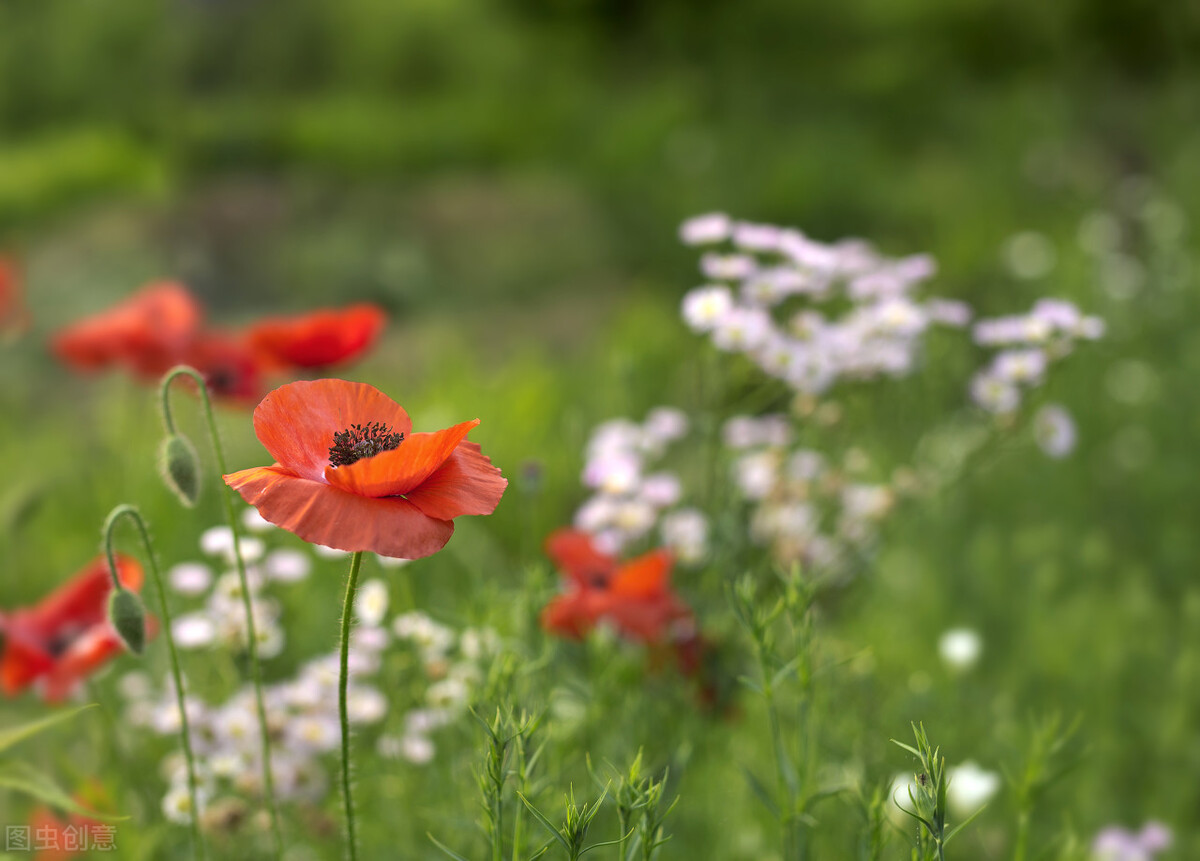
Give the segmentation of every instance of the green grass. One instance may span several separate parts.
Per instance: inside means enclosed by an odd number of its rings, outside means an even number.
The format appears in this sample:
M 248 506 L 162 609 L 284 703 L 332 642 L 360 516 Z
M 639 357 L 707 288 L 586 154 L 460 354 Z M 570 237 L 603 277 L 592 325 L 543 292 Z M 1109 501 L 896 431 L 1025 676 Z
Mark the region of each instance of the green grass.
M 601 421 L 672 403 L 714 421 L 737 410 L 748 371 L 718 362 L 678 319 L 679 298 L 700 279 L 674 231 L 681 218 L 710 209 L 798 226 L 820 239 L 865 235 L 893 255 L 929 251 L 941 265 L 932 292 L 968 300 L 983 314 L 1025 311 L 1041 295 L 1063 296 L 1108 320 L 1109 335 L 1056 368 L 1037 399 L 1064 402 L 1079 420 L 1080 445 L 1064 462 L 1044 459 L 1023 426 L 993 434 L 979 457 L 935 493 L 901 503 L 854 581 L 816 600 L 813 704 L 818 784 L 854 777 L 866 793 L 915 765 L 896 745 L 919 720 L 950 761 L 1017 770 L 1031 750 L 1030 726 L 1055 714 L 1078 722 L 1076 768 L 1042 797 L 1031 820 L 1032 857 L 1066 858 L 1105 824 L 1163 819 L 1177 833 L 1170 859 L 1197 856 L 1200 597 L 1195 581 L 1199 410 L 1195 224 L 1194 27 L 1146 10 L 1135 20 L 1091 4 L 1021 5 L 986 21 L 953 3 L 872 3 L 818 10 L 762 1 L 742 13 L 664 3 L 625 19 L 625 4 L 431 3 L 394 7 L 359 0 L 337 13 L 303 2 L 284 20 L 272 4 L 95 7 L 41 2 L 0 11 L 0 250 L 22 258 L 35 327 L 23 340 L 0 344 L 0 608 L 30 605 L 96 555 L 104 514 L 123 501 L 145 512 L 164 565 L 198 557 L 197 536 L 222 516 L 213 475 L 195 512 L 181 511 L 154 471 L 159 429 L 152 391 L 114 375 L 75 379 L 48 354 L 49 334 L 157 277 L 185 279 L 219 325 L 354 300 L 378 301 L 393 314 L 385 341 L 346 376 L 375 384 L 404 405 L 423 429 L 479 417 L 475 438 L 511 481 L 496 515 L 465 520 L 445 552 L 399 571 L 363 570 L 390 583 L 392 612 L 419 609 L 448 624 L 495 627 L 518 669 L 483 703 L 547 711 L 531 800 L 554 821 L 570 788 L 580 803 L 600 795 L 587 766 L 606 778 L 629 767 L 639 748 L 655 776 L 669 766 L 666 857 L 782 858 L 779 828 L 744 777 L 749 769 L 773 792 L 775 767 L 762 700 L 735 680 L 754 673 L 753 644 L 734 620 L 725 587 L 750 567 L 763 584 L 774 576 L 744 541 L 743 507 L 718 494 L 727 465 L 696 444 L 674 455 L 689 490 L 732 524 L 718 564 L 674 576 L 713 644 L 727 709 L 705 710 L 677 673 L 649 669 L 643 650 L 598 636 L 581 645 L 549 639 L 536 616 L 558 587 L 541 543 L 585 498 L 579 479 L 588 432 Z M 485 854 L 475 773 L 484 764 L 484 731 L 468 716 L 437 734 L 438 756 L 426 767 L 374 755 L 375 728 L 355 740 L 362 857 L 440 858 L 426 831 L 471 859 Z M 121 822 L 118 858 L 183 857 L 187 830 L 162 821 L 160 761 L 177 742 L 124 725 L 115 682 L 135 661 L 124 657 L 85 692 L 101 705 L 17 751 L 68 790 L 99 778 Z M 978 429 L 964 386 L 983 354 L 951 334 L 931 339 L 919 377 L 837 392 L 842 421 L 801 431 L 833 453 L 862 448 L 880 479 L 902 464 L 938 460 Z M 266 666 L 273 682 L 333 647 L 345 562 L 322 560 L 305 583 L 278 589 L 289 648 Z M 950 858 L 1011 859 L 1019 809 L 1008 786 L 949 848 Z M 333 790 L 316 804 L 284 806 L 285 830 L 301 859 L 338 853 L 341 808 Z M 813 808 L 812 858 L 852 857 L 864 820 L 849 792 Z M 1144 267 L 1145 281 L 1131 292 L 1109 289 L 1113 266 L 1080 249 L 1081 223 L 1098 211 L 1116 214 L 1121 252 Z M 1030 229 L 1054 243 L 1057 266 L 1031 282 L 1013 278 L 1002 259 L 1005 239 Z M 984 657 L 970 674 L 952 674 L 936 656 L 939 634 L 962 624 L 982 633 Z M 265 463 L 247 411 L 223 408 L 218 417 L 232 469 Z M 187 675 L 211 696 L 228 696 L 244 669 L 234 656 L 188 653 Z M 378 680 L 399 713 L 424 692 L 417 659 L 397 649 Z M 212 842 L 217 857 L 260 857 L 253 821 Z M 184 395 L 175 410 L 208 465 L 213 463 L 198 416 Z M 50 710 L 30 695 L 6 704 L 6 723 L 43 717 Z M 0 825 L 25 822 L 30 801 L 2 791 Z M 590 832 L 596 841 L 617 838 L 614 809 L 606 805 Z M 159 678 L 166 668 L 162 641 L 152 642 L 144 664 Z M 529 852 L 549 837 L 526 818 Z M 779 704 L 791 716 L 799 695 L 785 684 Z M 908 857 L 896 835 L 882 857 Z

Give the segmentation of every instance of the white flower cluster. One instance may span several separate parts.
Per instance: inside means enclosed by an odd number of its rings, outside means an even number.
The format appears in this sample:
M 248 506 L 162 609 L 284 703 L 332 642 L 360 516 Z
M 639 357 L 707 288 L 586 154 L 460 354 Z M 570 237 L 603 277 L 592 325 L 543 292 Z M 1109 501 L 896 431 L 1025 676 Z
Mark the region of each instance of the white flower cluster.
M 650 412 L 642 424 L 624 418 L 611 420 L 595 427 L 588 443 L 582 482 L 595 493 L 579 507 L 574 519 L 575 527 L 592 534 L 598 547 L 609 553 L 617 554 L 627 545 L 645 537 L 657 526 L 664 544 L 673 550 L 681 561 L 688 563 L 702 561 L 707 551 L 707 521 L 699 511 L 689 508 L 676 508 L 682 497 L 681 482 L 676 474 L 666 471 L 648 471 L 665 453 L 670 444 L 686 435 L 689 420 L 679 409 L 659 407 Z
M 1075 305 L 1065 300 L 1043 299 L 1036 302 L 1029 314 L 1005 316 L 978 320 L 973 329 L 974 340 L 980 346 L 1002 348 L 993 356 L 989 365 L 977 372 L 970 384 L 971 395 L 976 404 L 990 412 L 1001 414 L 1013 412 L 1020 405 L 1022 388 L 1035 388 L 1043 382 L 1047 368 L 1052 362 L 1068 355 L 1077 340 L 1096 340 L 1104 335 L 1105 323 L 1100 317 L 1083 315 Z
M 431 736 L 434 730 L 452 723 L 466 712 L 473 691 L 482 679 L 484 662 L 499 651 L 499 639 L 495 631 L 485 628 L 466 628 L 460 632 L 439 623 L 424 613 L 414 611 L 396 617 L 391 625 L 395 636 L 415 650 L 428 682 L 421 704 L 403 715 L 403 733 L 382 735 L 377 742 L 377 752 L 388 758 L 403 758 L 416 764 L 423 764 L 432 760 L 437 752 Z
M 750 534 L 756 542 L 770 546 L 776 559 L 785 564 L 795 562 L 824 574 L 842 573 L 842 566 L 865 551 L 875 539 L 878 525 L 892 509 L 895 494 L 889 486 L 851 481 L 844 470 L 831 466 L 824 455 L 812 449 L 793 446 L 791 424 L 785 415 L 771 414 L 760 416 L 734 416 L 723 427 L 724 444 L 734 454 L 732 480 L 743 498 L 751 503 Z M 856 452 L 856 458 L 861 461 L 865 456 Z
M 467 629 L 460 633 L 415 612 L 388 619 L 388 586 L 381 578 L 362 582 L 354 609 L 358 623 L 353 632 L 349 654 L 348 717 L 353 725 L 371 725 L 400 720 L 405 728 L 402 737 L 381 735 L 378 748 L 417 763 L 427 762 L 435 755 L 429 732 L 460 717 L 482 674 L 482 666 L 498 649 L 498 637 L 491 630 Z M 294 677 L 263 686 L 263 699 L 271 745 L 272 777 L 278 799 L 315 802 L 326 794 L 330 764 L 322 758 L 340 748 L 340 720 L 338 710 L 339 653 L 335 650 L 303 663 Z M 253 687 L 245 684 L 224 703 L 213 705 L 191 695 L 185 698 L 192 745 L 197 758 L 201 815 L 237 798 L 262 793 L 261 739 Z M 244 608 L 236 574 L 228 571 L 217 578 L 207 564 L 191 562 L 172 567 L 168 579 L 175 591 L 192 597 L 208 596 L 202 609 L 178 617 L 171 627 L 179 647 L 244 648 Z M 301 550 L 277 549 L 267 552 L 261 539 L 242 539 L 262 656 L 276 655 L 284 639 L 278 605 L 262 593 L 269 583 L 302 580 L 312 568 L 314 558 Z M 178 734 L 181 717 L 170 678 L 157 693 L 145 673 L 133 672 L 120 679 L 129 724 L 162 735 Z M 422 706 L 399 716 L 380 689 L 371 683 L 392 648 L 417 647 L 425 671 Z M 183 758 L 175 753 L 164 762 L 163 771 L 169 787 L 163 799 L 163 811 L 171 821 L 187 823 L 192 817 Z M 227 561 L 232 560 L 232 538 L 227 527 L 206 531 L 201 547 Z
M 965 326 L 971 317 L 970 308 L 959 301 L 915 298 L 916 288 L 935 272 L 935 263 L 925 254 L 896 259 L 883 257 L 863 241 L 847 240 L 830 245 L 820 243 L 793 229 L 735 221 L 716 212 L 686 221 L 679 231 L 685 244 L 723 247 L 703 254 L 700 268 L 709 282 L 685 294 L 682 306 L 683 319 L 694 332 L 707 334 L 720 350 L 745 354 L 770 376 L 782 380 L 798 393 L 819 394 L 842 379 L 870 379 L 882 376 L 902 377 L 914 369 L 922 337 L 931 325 Z

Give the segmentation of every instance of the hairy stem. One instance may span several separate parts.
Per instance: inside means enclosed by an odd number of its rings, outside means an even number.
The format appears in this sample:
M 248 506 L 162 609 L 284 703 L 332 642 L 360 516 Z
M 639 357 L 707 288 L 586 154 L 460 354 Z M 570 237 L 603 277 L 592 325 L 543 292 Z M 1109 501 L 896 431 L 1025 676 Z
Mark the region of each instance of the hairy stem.
M 230 489 L 224 488 L 221 495 L 232 536 L 234 553 L 245 617 L 247 644 L 260 736 L 263 786 L 270 817 L 276 857 L 283 858 L 283 841 L 274 784 L 269 730 L 262 688 L 261 669 L 258 653 L 258 640 L 245 564 L 241 548 L 241 535 Z M 160 386 L 160 405 L 164 424 L 169 435 L 176 432 L 170 407 L 169 390 L 171 383 L 180 376 L 189 376 L 194 380 L 200 393 L 202 406 L 220 474 L 225 475 L 228 470 L 206 384 L 201 373 L 188 366 L 176 366 L 165 375 Z
M 348 857 L 353 861 L 357 860 L 355 820 L 352 796 L 350 757 L 350 732 L 347 703 L 349 672 L 349 647 L 354 605 L 362 556 L 362 551 L 352 554 L 341 620 L 339 692 L 339 711 L 341 730 L 342 786 L 347 832 Z
M 117 522 L 124 517 L 134 521 L 142 541 L 149 569 L 158 594 L 163 625 L 164 637 L 167 643 L 176 696 L 177 707 L 180 715 L 180 736 L 185 759 L 190 804 L 191 808 L 190 826 L 196 858 L 205 859 L 205 850 L 199 827 L 199 811 L 195 765 L 190 739 L 190 728 L 186 709 L 183 680 L 173 636 L 170 612 L 153 548 L 145 522 L 136 507 L 126 504 L 120 504 L 111 511 L 104 524 L 104 547 L 114 584 L 120 587 L 113 546 L 113 536 Z

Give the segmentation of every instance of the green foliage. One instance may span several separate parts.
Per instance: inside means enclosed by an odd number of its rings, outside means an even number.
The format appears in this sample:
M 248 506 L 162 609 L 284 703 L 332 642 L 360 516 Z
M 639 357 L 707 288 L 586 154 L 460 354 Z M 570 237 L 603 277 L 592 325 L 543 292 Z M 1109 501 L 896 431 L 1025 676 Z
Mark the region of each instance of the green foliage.
M 125 498 L 148 511 L 164 561 L 196 559 L 196 534 L 222 518 L 216 493 L 184 515 L 149 463 L 157 442 L 152 396 L 116 374 L 75 380 L 46 353 L 50 333 L 156 277 L 184 277 L 206 301 L 214 326 L 364 298 L 393 312 L 388 338 L 363 365 L 331 372 L 377 384 L 405 403 L 419 428 L 480 416 L 473 436 L 512 482 L 494 517 L 465 519 L 445 552 L 387 577 L 394 605 L 501 631 L 511 662 L 481 684 L 480 702 L 544 702 L 544 719 L 479 706 L 485 733 L 452 725 L 429 767 L 373 755 L 371 732 L 355 737 L 364 856 L 531 858 L 616 841 L 624 860 L 695 854 L 729 859 L 887 857 L 895 751 L 884 741 L 921 716 L 950 756 L 1006 769 L 1010 789 L 950 845 L 954 857 L 1083 858 L 1100 826 L 1161 818 L 1177 830 L 1177 857 L 1200 857 L 1200 785 L 1178 776 L 1200 772 L 1200 609 L 1195 375 L 1200 371 L 1195 235 L 1200 184 L 1191 123 L 1199 53 L 1195 13 L 1175 4 L 1024 1 L 989 9 L 932 0 L 846 4 L 472 0 L 415 3 L 213 2 L 85 4 L 46 0 L 0 6 L 0 251 L 23 258 L 35 328 L 24 340 L 0 344 L 0 506 L 0 609 L 30 607 L 94 553 L 97 517 Z M 836 396 L 840 414 L 811 415 L 801 432 L 840 457 L 864 450 L 879 477 L 906 463 L 937 480 L 923 497 L 905 501 L 853 581 L 820 586 L 770 570 L 749 538 L 722 459 L 711 457 L 684 479 L 717 510 L 718 555 L 706 569 L 674 574 L 707 639 L 712 700 L 697 701 L 696 684 L 603 633 L 578 648 L 548 639 L 537 615 L 556 587 L 540 544 L 579 504 L 581 451 L 593 424 L 669 402 L 696 412 L 704 447 L 749 394 L 740 370 L 715 380 L 697 341 L 677 322 L 679 297 L 698 277 L 673 232 L 681 217 L 712 208 L 798 226 L 814 236 L 868 235 L 890 252 L 930 251 L 940 262 L 939 288 L 991 314 L 1024 308 L 1045 292 L 1068 297 L 1109 320 L 1107 340 L 1062 368 L 1039 398 L 1065 402 L 1079 418 L 1080 447 L 1069 460 L 1043 461 L 1024 422 L 1000 429 L 963 408 L 963 382 L 982 357 L 970 344 L 934 339 L 912 387 L 868 386 Z M 104 715 L 68 737 L 33 738 L 7 781 L 48 794 L 45 774 L 101 778 L 135 823 L 122 827 L 119 858 L 184 854 L 184 829 L 162 822 L 159 763 L 175 744 L 126 724 L 117 684 L 133 662 L 89 682 Z M 303 591 L 281 599 L 288 646 L 263 672 L 276 682 L 331 644 L 341 565 L 322 562 Z M 335 799 L 283 809 L 289 841 L 336 852 Z M 192 652 L 181 657 L 195 692 L 226 695 L 244 679 L 243 658 Z M 1003 243 L 1020 230 L 1041 232 L 1055 249 L 1055 268 L 1031 280 L 1012 275 Z M 233 469 L 262 461 L 249 411 L 223 406 L 217 416 Z M 963 624 L 980 632 L 985 652 L 970 672 L 941 667 L 935 652 L 940 632 Z M 923 852 L 958 828 L 939 797 L 923 800 Z M 597 762 L 634 763 L 580 804 L 563 794 L 591 779 L 584 752 Z M 413 664 L 399 657 L 386 668 L 390 696 L 411 697 Z M 46 708 L 32 696 L 11 703 L 15 721 L 35 722 Z M 951 768 L 917 738 L 922 773 Z M 166 673 L 164 649 L 150 647 L 144 665 L 156 680 Z M 1087 715 L 1078 725 L 1026 716 L 1055 713 Z

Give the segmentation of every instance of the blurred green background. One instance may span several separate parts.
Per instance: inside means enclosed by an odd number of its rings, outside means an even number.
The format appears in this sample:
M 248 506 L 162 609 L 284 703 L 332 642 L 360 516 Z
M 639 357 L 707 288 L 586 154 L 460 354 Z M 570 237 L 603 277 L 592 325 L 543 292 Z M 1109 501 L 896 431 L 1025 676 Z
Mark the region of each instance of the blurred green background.
M 940 744 L 994 766 L 1005 747 L 998 733 L 1036 711 L 1082 712 L 1093 755 L 1050 815 L 1087 835 L 1106 822 L 1162 818 L 1182 832 L 1178 857 L 1195 857 L 1200 796 L 1200 562 L 1196 375 L 1200 368 L 1194 232 L 1200 188 L 1200 6 L 1165 2 L 867 0 L 829 4 L 772 0 L 448 0 L 17 2 L 0 3 L 0 249 L 23 261 L 34 331 L 0 354 L 0 451 L 8 470 L 0 496 L 5 603 L 31 601 L 87 559 L 105 511 L 121 500 L 170 511 L 148 461 L 157 435 L 151 399 L 122 379 L 74 380 L 45 353 L 45 335 L 161 276 L 185 280 L 220 322 L 372 299 L 394 314 L 388 340 L 356 376 L 384 385 L 430 423 L 481 415 L 480 441 L 511 476 L 531 458 L 546 466 L 542 495 L 487 522 L 504 551 L 483 598 L 503 604 L 545 532 L 566 520 L 582 495 L 576 479 L 587 428 L 599 420 L 693 397 L 679 366 L 698 345 L 677 323 L 678 298 L 700 278 L 675 232 L 684 217 L 717 208 L 749 220 L 795 225 L 821 240 L 864 235 L 891 255 L 929 251 L 942 267 L 932 291 L 968 300 L 984 314 L 1023 311 L 1040 295 L 1060 295 L 1109 320 L 1109 338 L 1070 361 L 1049 392 L 1076 412 L 1082 442 L 1069 462 L 1046 462 L 1027 441 L 1012 440 L 938 502 L 896 518 L 875 573 L 851 600 L 836 636 L 879 657 L 856 708 L 878 760 L 900 763 L 884 743 L 923 718 Z M 881 402 L 854 440 L 889 451 L 962 402 L 967 375 L 978 358 L 965 346 L 936 356 L 952 374 L 910 409 L 901 393 Z M 958 687 L 936 666 L 936 636 L 957 623 L 979 628 L 987 644 L 982 675 Z M 259 462 L 244 412 L 222 414 L 234 466 Z M 1006 242 L 1033 230 L 1052 248 L 1051 265 L 1023 269 Z M 164 547 L 192 547 L 194 522 L 159 518 Z M 1005 821 L 993 811 L 980 844 Z

